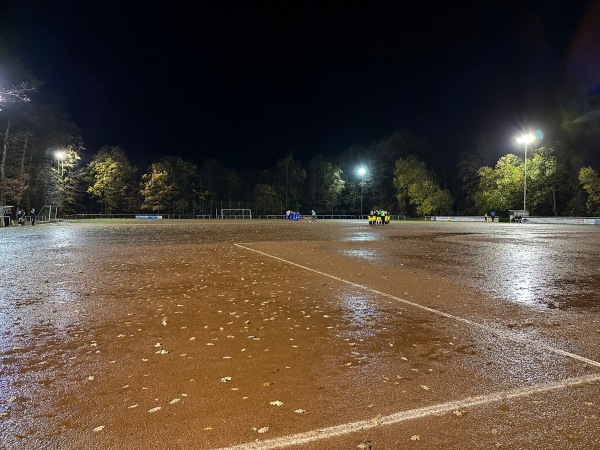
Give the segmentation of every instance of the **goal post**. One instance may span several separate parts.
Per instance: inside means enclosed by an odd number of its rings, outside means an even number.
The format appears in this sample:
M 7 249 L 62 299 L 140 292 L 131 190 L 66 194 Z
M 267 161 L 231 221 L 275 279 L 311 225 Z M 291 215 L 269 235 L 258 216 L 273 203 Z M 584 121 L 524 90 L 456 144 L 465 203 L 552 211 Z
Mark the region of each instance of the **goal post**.
M 58 207 L 53 205 L 44 205 L 36 214 L 36 219 L 39 223 L 46 222 L 53 222 L 58 221 Z
M 251 209 L 241 209 L 221 209 L 221 219 L 252 219 L 252 214 Z

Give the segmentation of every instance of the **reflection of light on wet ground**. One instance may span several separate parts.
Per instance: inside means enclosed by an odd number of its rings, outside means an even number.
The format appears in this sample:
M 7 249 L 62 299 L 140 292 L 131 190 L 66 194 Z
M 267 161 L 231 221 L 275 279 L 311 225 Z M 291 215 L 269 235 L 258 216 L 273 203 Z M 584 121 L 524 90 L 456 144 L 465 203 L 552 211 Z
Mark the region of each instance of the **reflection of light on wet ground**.
M 376 258 L 375 252 L 371 249 L 350 249 L 348 250 L 342 250 L 340 253 L 343 255 L 348 256 L 354 258 L 360 258 L 372 260 Z
M 586 259 L 581 259 L 581 255 L 574 254 L 572 258 L 564 258 L 566 239 L 556 239 L 556 234 L 544 229 L 521 228 L 504 228 L 484 238 L 480 236 L 454 236 L 447 240 L 454 239 L 462 246 L 468 245 L 470 251 L 462 250 L 463 258 L 470 260 L 463 268 L 473 272 L 469 275 L 476 281 L 478 287 L 498 297 L 514 302 L 532 306 L 554 307 L 558 304 L 565 303 L 574 292 L 573 280 L 585 272 L 587 266 L 581 266 Z
M 49 302 L 48 306 L 54 310 L 53 318 L 52 319 L 54 323 L 53 327 L 55 332 L 67 330 L 81 318 L 81 299 L 78 293 L 73 291 L 73 288 L 65 283 L 52 287 L 48 297 Z
M 379 313 L 374 303 L 366 295 L 354 292 L 344 292 L 341 298 L 341 306 L 343 310 L 343 315 L 349 322 L 349 326 L 356 329 L 363 336 L 369 336 L 375 334 L 376 328 L 373 324 L 378 317 Z
M 539 254 L 534 247 L 519 245 L 512 245 L 507 254 L 504 262 L 500 265 L 500 269 L 506 273 L 498 279 L 505 281 L 501 285 L 501 290 L 510 298 L 518 302 L 532 304 L 536 303 L 535 295 L 535 291 L 546 277 L 543 268 L 545 267 Z
M 531 290 L 531 285 L 530 280 L 520 280 L 514 290 L 515 292 L 513 293 L 517 300 L 526 303 L 532 303 L 534 299 Z
M 365 232 L 355 232 L 357 233 L 352 233 L 345 237 L 343 240 L 348 241 L 373 241 L 380 240 L 382 239 L 381 235 L 377 233 Z
M 71 292 L 67 290 L 63 289 L 51 288 L 50 296 L 52 303 L 65 304 L 73 304 L 76 300 L 76 296 Z
M 74 237 L 73 228 L 66 226 L 64 227 L 57 227 L 52 229 L 52 233 L 48 235 L 49 239 L 47 246 L 51 248 L 61 248 L 68 247 L 72 246 L 72 241 Z

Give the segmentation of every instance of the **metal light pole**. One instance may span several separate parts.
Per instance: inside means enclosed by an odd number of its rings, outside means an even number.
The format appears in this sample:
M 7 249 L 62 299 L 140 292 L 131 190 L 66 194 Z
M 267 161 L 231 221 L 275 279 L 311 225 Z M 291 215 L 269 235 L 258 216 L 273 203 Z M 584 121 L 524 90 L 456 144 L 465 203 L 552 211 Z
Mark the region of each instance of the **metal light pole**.
M 526 211 L 526 202 L 527 182 L 527 154 L 528 144 L 525 144 L 524 151 L 524 187 L 523 206 L 523 210 Z
M 358 173 L 361 177 L 361 201 L 360 214 L 361 220 L 363 217 L 363 201 L 364 181 L 364 175 L 366 174 L 366 170 L 363 166 L 358 169 Z
M 63 161 L 65 156 L 65 152 L 63 151 L 58 151 L 54 154 L 57 160 L 57 171 L 60 171 L 62 177 L 64 170 L 64 165 Z
M 527 134 L 517 138 L 517 142 L 520 144 L 524 144 L 524 177 L 523 200 L 523 211 L 526 211 L 526 202 L 527 180 L 527 154 L 528 146 L 535 140 L 535 136 L 531 134 Z

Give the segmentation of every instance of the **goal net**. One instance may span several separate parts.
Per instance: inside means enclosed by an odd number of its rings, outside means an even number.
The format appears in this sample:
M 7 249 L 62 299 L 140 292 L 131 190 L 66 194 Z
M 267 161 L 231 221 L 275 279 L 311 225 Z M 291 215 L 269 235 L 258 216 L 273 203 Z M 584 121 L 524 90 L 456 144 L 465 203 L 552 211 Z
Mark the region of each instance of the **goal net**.
M 58 210 L 57 206 L 51 205 L 44 205 L 39 212 L 36 212 L 36 220 L 39 222 L 53 222 L 58 221 Z
M 251 209 L 221 209 L 221 219 L 251 219 L 252 217 Z

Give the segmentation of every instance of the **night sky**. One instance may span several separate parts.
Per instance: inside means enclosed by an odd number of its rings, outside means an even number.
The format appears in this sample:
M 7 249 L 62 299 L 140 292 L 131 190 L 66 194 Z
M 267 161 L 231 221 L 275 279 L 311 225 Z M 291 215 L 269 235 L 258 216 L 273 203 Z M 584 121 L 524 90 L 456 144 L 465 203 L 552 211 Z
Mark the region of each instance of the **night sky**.
M 352 146 L 366 146 L 404 128 L 430 143 L 433 152 L 453 162 L 463 151 L 473 151 L 480 145 L 500 155 L 515 150 L 514 134 L 531 127 L 543 129 L 548 138 L 558 133 L 567 110 L 578 116 L 589 112 L 600 85 L 600 2 L 582 1 L 423 2 L 298 2 L 182 2 L 44 1 L 14 0 L 0 5 L 2 41 L 45 85 L 43 90 L 57 96 L 82 133 L 89 155 L 105 145 L 121 145 L 133 161 L 176 154 L 199 164 L 210 156 L 233 168 L 273 168 L 275 161 L 293 151 L 304 163 L 319 152 L 333 159 Z

